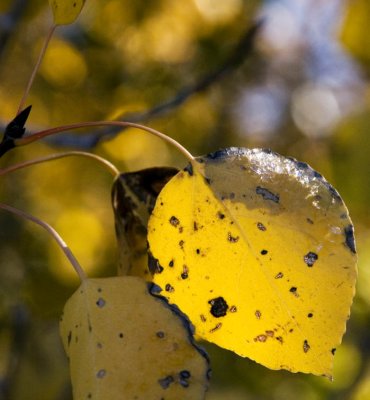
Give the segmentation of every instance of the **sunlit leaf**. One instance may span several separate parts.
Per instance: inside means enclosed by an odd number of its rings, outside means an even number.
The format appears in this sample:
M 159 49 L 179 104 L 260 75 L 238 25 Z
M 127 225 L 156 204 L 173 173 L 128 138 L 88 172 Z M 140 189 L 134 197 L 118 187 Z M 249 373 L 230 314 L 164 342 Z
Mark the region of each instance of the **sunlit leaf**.
M 123 173 L 114 181 L 112 192 L 112 202 L 115 218 L 116 231 L 120 255 L 118 275 L 131 275 L 140 276 L 148 280 L 151 275 L 148 268 L 147 245 L 147 227 L 150 214 L 154 207 L 157 196 L 164 186 L 179 170 L 169 167 L 148 168 L 137 172 Z
M 335 349 L 341 342 L 353 297 L 356 277 L 356 259 L 353 227 L 345 205 L 336 190 L 320 175 L 307 165 L 266 150 L 231 148 L 198 158 L 197 168 L 188 167 L 173 178 L 160 193 L 149 223 L 149 246 L 156 264 L 155 283 L 161 287 L 165 296 L 188 316 L 196 328 L 196 335 L 256 361 L 272 369 L 286 369 L 294 372 L 298 371 L 331 377 Z
M 107 400 L 120 399 L 155 400 L 163 398 L 167 400 L 189 399 L 203 399 L 207 388 L 208 362 L 206 355 L 192 343 L 192 339 L 188 325 L 184 317 L 173 311 L 163 299 L 156 298 L 149 294 L 145 281 L 137 277 L 115 277 L 86 280 L 67 302 L 60 326 L 61 335 L 70 363 L 74 400 L 91 399 Z
M 86 0 L 49 0 L 50 8 L 51 6 L 54 18 L 55 25 L 64 25 L 73 23 L 77 18 L 81 11 L 84 5 Z

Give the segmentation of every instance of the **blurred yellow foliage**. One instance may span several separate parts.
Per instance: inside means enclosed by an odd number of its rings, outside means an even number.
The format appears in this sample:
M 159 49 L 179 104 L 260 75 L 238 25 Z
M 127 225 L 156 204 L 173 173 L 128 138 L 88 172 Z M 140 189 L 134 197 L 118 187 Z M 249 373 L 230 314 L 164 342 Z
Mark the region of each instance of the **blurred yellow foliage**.
M 65 89 L 69 90 L 79 86 L 83 83 L 87 76 L 88 72 L 87 66 L 82 55 L 72 44 L 62 40 L 58 39 L 52 41 L 49 47 L 40 70 L 41 75 L 52 85 L 59 89 Z
M 94 275 L 94 272 L 99 264 L 102 264 L 104 259 L 102 251 L 104 243 L 104 230 L 101 222 L 93 210 L 87 210 L 83 208 L 67 208 L 60 212 L 54 226 L 67 243 L 70 243 L 71 249 L 83 267 L 86 273 L 90 276 Z M 77 277 L 76 273 L 61 251 L 56 251 L 54 244 L 50 248 L 49 255 L 50 267 L 59 280 L 77 282 Z
M 145 132 L 142 132 L 136 129 L 128 129 L 128 130 L 109 141 L 104 142 L 101 146 L 108 158 L 123 162 L 124 167 L 124 172 L 129 171 L 133 171 L 154 166 L 160 166 L 170 164 L 170 159 L 168 145 L 159 139 Z
M 370 2 L 367 0 L 353 0 L 348 3 L 348 7 L 341 35 L 343 42 L 353 54 L 369 66 L 370 62 L 370 37 L 368 27 L 370 19 Z
M 223 399 L 322 400 L 344 396 L 352 400 L 370 399 L 370 373 L 366 366 L 369 362 L 368 329 L 370 322 L 369 274 L 370 214 L 369 156 L 370 103 L 367 97 L 362 113 L 343 120 L 324 136 L 317 135 L 305 136 L 293 121 L 288 96 L 308 80 L 317 81 L 317 74 L 327 68 L 332 56 L 320 31 L 315 38 L 327 63 L 317 64 L 318 52 L 304 53 L 307 43 L 294 35 L 294 49 L 285 38 L 290 29 L 272 30 L 291 57 L 285 60 L 278 51 L 267 50 L 253 58 L 249 57 L 232 73 L 227 73 L 208 90 L 193 96 L 158 119 L 148 118 L 144 122 L 176 138 L 196 155 L 228 146 L 266 147 L 311 163 L 335 185 L 348 205 L 354 221 L 358 243 L 360 272 L 357 298 L 346 337 L 335 364 L 337 380 L 333 385 L 317 379 L 268 371 L 247 360 L 238 359 L 216 349 L 211 350 L 215 378 L 209 400 Z M 75 24 L 57 29 L 27 102 L 34 105 L 27 126 L 27 132 L 72 122 L 112 118 L 123 111 L 128 114 L 144 111 L 167 101 L 219 67 L 230 55 L 252 21 L 267 5 L 275 3 L 275 15 L 288 15 L 295 24 L 304 19 L 302 35 L 306 35 L 313 22 L 314 10 L 327 3 L 335 6 L 338 2 L 288 2 L 193 0 L 184 3 L 167 0 L 89 0 Z M 12 334 L 8 314 L 11 303 L 23 303 L 33 311 L 34 326 L 26 332 L 27 351 L 22 350 L 18 373 L 23 374 L 13 398 L 17 400 L 68 399 L 66 370 L 55 335 L 55 319 L 75 282 L 75 273 L 50 239 L 36 228 L 0 213 L 0 251 L 2 255 L 0 274 L 0 322 L 3 335 Z M 67 159 L 0 178 L 1 200 L 20 207 L 57 226 L 89 274 L 112 274 L 115 269 L 116 252 L 113 219 L 110 203 L 111 178 L 89 161 Z M 0 0 L 0 117 L 3 127 L 13 118 L 40 48 L 52 19 L 47 0 Z M 148 134 L 129 129 L 109 140 L 102 142 L 93 150 L 108 158 L 124 171 L 159 165 L 185 166 L 185 160 L 174 150 Z M 369 0 L 353 0 L 343 3 L 347 13 L 340 27 L 343 42 L 365 69 L 360 86 L 366 93 L 370 87 L 366 73 L 370 67 Z M 262 103 L 256 110 L 240 101 L 250 88 L 264 81 L 268 84 L 270 101 L 277 91 L 286 107 L 279 109 L 282 121 L 276 131 L 251 137 L 240 119 L 260 114 L 269 115 L 271 103 Z M 1 160 L 1 167 L 81 145 L 82 131 L 77 139 L 56 146 L 49 142 L 31 145 L 5 155 Z M 356 87 L 352 75 L 338 67 L 335 72 L 324 77 L 325 83 L 337 89 L 341 79 Z M 0 339 L 2 373 L 6 368 L 7 339 Z M 19 10 L 19 17 L 12 22 L 7 12 L 14 6 L 28 3 Z M 304 118 L 317 123 L 313 109 L 319 104 L 312 101 Z M 341 112 L 357 101 L 354 96 L 342 103 L 338 102 Z M 294 14 L 305 3 L 309 12 Z M 328 103 L 319 109 L 322 116 Z M 309 79 L 301 70 L 309 71 Z M 44 323 L 44 331 L 36 328 Z

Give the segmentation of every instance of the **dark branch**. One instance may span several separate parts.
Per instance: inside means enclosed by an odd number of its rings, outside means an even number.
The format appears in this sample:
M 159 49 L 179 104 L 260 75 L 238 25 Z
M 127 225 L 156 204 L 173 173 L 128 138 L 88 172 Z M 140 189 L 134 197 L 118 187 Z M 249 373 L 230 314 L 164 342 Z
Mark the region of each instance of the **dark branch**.
M 12 35 L 16 29 L 16 27 L 21 19 L 25 11 L 28 0 L 14 0 L 11 4 L 10 8 L 8 12 L 0 15 L 0 60 L 4 52 L 7 44 Z
M 246 31 L 239 41 L 230 55 L 219 67 L 202 78 L 193 85 L 186 87 L 181 90 L 174 96 L 168 100 L 142 113 L 126 114 L 118 119 L 122 121 L 135 122 L 144 122 L 164 115 L 186 102 L 189 98 L 195 94 L 203 92 L 213 85 L 219 82 L 239 67 L 250 56 L 253 51 L 256 36 L 263 22 L 259 21 Z M 85 149 L 90 149 L 94 147 L 104 138 L 110 138 L 122 131 L 122 128 L 112 127 L 107 127 L 90 134 L 81 135 L 72 133 L 54 137 L 49 139 L 49 143 L 58 146 L 64 146 Z

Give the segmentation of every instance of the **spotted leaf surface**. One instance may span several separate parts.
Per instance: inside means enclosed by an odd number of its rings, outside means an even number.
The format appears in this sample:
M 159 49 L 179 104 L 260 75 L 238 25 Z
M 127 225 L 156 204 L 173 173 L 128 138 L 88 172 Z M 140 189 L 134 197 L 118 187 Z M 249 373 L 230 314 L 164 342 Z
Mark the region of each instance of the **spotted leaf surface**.
M 150 281 L 152 276 L 148 268 L 147 245 L 147 228 L 149 217 L 154 207 L 158 195 L 163 187 L 178 171 L 177 169 L 168 167 L 160 167 L 146 169 L 134 172 L 120 174 L 113 184 L 112 193 L 112 202 L 115 218 L 115 223 L 119 252 L 119 263 L 118 274 L 140 276 Z
M 101 400 L 123 399 L 154 400 L 203 399 L 208 380 L 208 360 L 205 353 L 194 345 L 187 322 L 183 317 L 173 311 L 163 299 L 156 298 L 149 294 L 146 282 L 139 277 L 113 277 L 115 278 L 90 279 L 85 281 L 67 302 L 60 325 L 61 336 L 70 364 L 74 400 L 96 399 Z
M 48 0 L 53 13 L 55 25 L 64 25 L 73 23 L 77 18 L 81 11 L 84 5 L 86 0 Z
M 272 369 L 286 369 L 294 372 L 298 371 L 331 377 L 335 349 L 341 343 L 353 298 L 356 278 L 356 255 L 352 224 L 345 205 L 336 190 L 319 174 L 305 164 L 286 158 L 267 150 L 230 148 L 197 159 L 196 168 L 188 167 L 173 178 L 161 192 L 149 223 L 149 242 L 156 274 L 154 280 L 171 303 L 176 304 L 190 319 L 196 328 L 196 334 L 206 340 L 254 360 Z

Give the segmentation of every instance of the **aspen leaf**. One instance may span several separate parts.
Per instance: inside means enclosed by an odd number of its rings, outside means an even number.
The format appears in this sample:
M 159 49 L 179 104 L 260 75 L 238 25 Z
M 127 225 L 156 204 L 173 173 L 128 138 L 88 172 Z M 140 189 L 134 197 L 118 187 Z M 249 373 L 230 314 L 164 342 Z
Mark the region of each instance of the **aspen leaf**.
M 56 25 L 65 25 L 73 23 L 79 15 L 84 5 L 86 0 L 48 0 L 53 13 L 54 21 Z
M 119 263 L 118 274 L 140 276 L 147 280 L 151 280 L 151 274 L 148 268 L 147 245 L 147 228 L 149 217 L 154 207 L 157 196 L 164 186 L 178 171 L 176 168 L 166 167 L 158 167 L 145 169 L 140 171 L 120 174 L 113 184 L 112 193 L 112 202 L 115 218 L 116 236 L 117 236 L 119 252 Z
M 198 158 L 193 169 L 191 165 L 176 175 L 161 192 L 149 222 L 148 239 L 156 271 L 154 280 L 170 303 L 177 305 L 191 320 L 199 337 L 254 360 L 272 369 L 286 369 L 293 372 L 302 372 L 331 377 L 335 349 L 341 343 L 354 294 L 357 271 L 353 228 L 347 209 L 338 193 L 325 179 L 306 164 L 279 155 L 268 150 L 254 149 L 230 148 Z
M 86 280 L 66 303 L 60 325 L 60 332 L 66 352 L 69 358 L 74 400 L 96 399 L 101 400 L 123 399 L 154 400 L 203 399 L 208 380 L 208 360 L 206 354 L 193 344 L 189 328 L 184 318 L 175 313 L 163 299 L 157 298 L 149 294 L 146 281 L 137 277 L 115 277 Z

